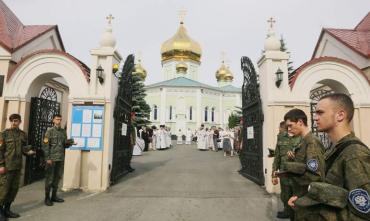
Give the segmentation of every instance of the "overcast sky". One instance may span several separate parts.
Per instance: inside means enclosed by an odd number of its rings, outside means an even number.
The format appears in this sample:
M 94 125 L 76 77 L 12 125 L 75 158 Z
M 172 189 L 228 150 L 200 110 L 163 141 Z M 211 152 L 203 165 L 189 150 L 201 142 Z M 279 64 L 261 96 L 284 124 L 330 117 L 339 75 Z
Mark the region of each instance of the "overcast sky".
M 221 57 L 221 52 L 225 51 L 227 60 L 235 77 L 234 85 L 239 87 L 242 83 L 242 74 L 240 68 L 240 56 L 248 56 L 256 63 L 260 57 L 267 31 L 267 20 L 272 16 L 277 22 L 275 26 L 276 34 L 284 36 L 295 68 L 299 66 L 310 59 L 322 28 L 326 27 L 337 28 L 353 28 L 370 10 L 370 0 L 233 0 L 69 0 L 3 0 L 25 25 L 41 25 L 58 24 L 66 51 L 91 66 L 91 60 L 89 50 L 97 47 L 101 35 L 107 24 L 106 16 L 112 13 L 115 18 L 113 22 L 113 31 L 117 41 L 117 49 L 125 57 L 129 54 L 141 51 L 142 57 L 142 62 L 148 73 L 146 84 L 154 83 L 162 80 L 160 49 L 162 43 L 175 34 L 179 24 L 178 11 L 183 7 L 186 11 L 185 24 L 189 35 L 201 45 L 203 52 L 201 62 L 200 81 L 216 86 L 215 71 L 220 67 Z

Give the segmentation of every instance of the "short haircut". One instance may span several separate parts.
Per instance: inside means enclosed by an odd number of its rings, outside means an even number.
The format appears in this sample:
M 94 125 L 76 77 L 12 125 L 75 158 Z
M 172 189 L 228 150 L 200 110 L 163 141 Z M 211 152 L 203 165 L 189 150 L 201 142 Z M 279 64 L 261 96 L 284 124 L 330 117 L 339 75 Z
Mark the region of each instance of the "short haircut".
M 281 121 L 279 125 L 281 129 L 282 128 L 286 128 L 286 122 L 285 121 Z
M 12 121 L 17 119 L 17 120 L 21 121 L 21 116 L 20 115 L 15 113 L 16 114 L 11 114 L 9 117 L 9 121 Z
M 293 122 L 298 122 L 298 120 L 302 120 L 302 121 L 306 127 L 307 125 L 307 116 L 303 110 L 299 109 L 296 108 L 289 111 L 285 114 L 284 119 L 285 121 L 289 120 Z
M 57 117 L 61 118 L 63 117 L 59 114 L 55 114 L 54 116 L 53 114 L 53 119 L 55 119 Z
M 347 118 L 349 123 L 353 118 L 354 112 L 354 105 L 352 100 L 348 95 L 341 93 L 331 93 L 333 94 L 328 94 L 320 98 L 320 101 L 324 99 L 329 99 L 334 102 L 342 108 L 344 109 L 347 114 Z

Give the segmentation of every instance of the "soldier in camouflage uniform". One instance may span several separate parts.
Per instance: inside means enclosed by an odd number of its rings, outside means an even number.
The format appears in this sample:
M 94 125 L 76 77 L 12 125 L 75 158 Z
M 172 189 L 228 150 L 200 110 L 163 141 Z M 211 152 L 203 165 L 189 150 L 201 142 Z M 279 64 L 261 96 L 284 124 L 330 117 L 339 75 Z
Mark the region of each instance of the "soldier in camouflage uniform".
M 278 185 L 278 177 L 276 176 L 276 172 L 285 170 L 285 163 L 289 160 L 287 154 L 288 151 L 290 151 L 300 143 L 302 137 L 296 136 L 291 136 L 287 133 L 285 121 L 282 121 L 279 126 L 279 133 L 277 136 L 277 142 L 275 150 L 275 155 L 273 163 L 272 174 L 272 181 L 273 185 Z M 277 213 L 277 218 L 288 218 L 292 217 L 294 213 L 288 204 L 288 200 L 292 195 L 292 188 L 290 179 L 287 177 L 280 177 L 280 183 L 281 193 L 280 195 L 281 199 L 284 204 L 284 210 Z
M 293 194 L 292 198 L 304 196 L 307 193 L 309 184 L 316 181 L 323 181 L 325 172 L 324 148 L 320 140 L 311 133 L 307 125 L 307 116 L 301 109 L 291 109 L 284 117 L 288 128 L 288 132 L 296 136 L 301 136 L 302 140 L 298 146 L 292 151 L 288 151 L 287 155 L 293 161 L 285 163 L 285 171 L 291 179 L 292 182 Z M 294 207 L 294 205 L 289 202 L 287 203 L 295 209 L 294 220 L 312 220 L 316 221 L 316 216 L 299 207 Z
M 61 124 L 62 116 L 57 114 L 53 118 L 54 126 L 47 129 L 43 139 L 43 144 L 42 148 L 46 162 L 45 171 L 46 169 L 45 178 L 45 205 L 52 206 L 54 201 L 55 202 L 61 203 L 65 201 L 57 196 L 58 185 L 63 173 L 64 166 L 64 162 L 65 148 L 67 148 L 73 144 L 73 140 L 67 140 L 67 137 L 65 129 L 61 128 Z M 52 192 L 52 196 L 50 198 L 50 192 Z
M 317 123 L 318 130 L 327 133 L 334 144 L 325 154 L 326 166 L 326 177 L 325 181 L 328 188 L 337 189 L 338 193 L 343 191 L 347 192 L 344 198 L 339 198 L 335 200 L 341 202 L 336 205 L 330 204 L 330 200 L 324 191 L 317 191 L 320 196 L 324 199 L 319 203 L 321 210 L 319 211 L 322 218 L 321 220 L 341 220 L 359 221 L 370 220 L 370 149 L 364 144 L 354 135 L 350 123 L 353 117 L 354 111 L 354 106 L 350 97 L 344 94 L 328 94 L 321 98 L 317 106 L 315 119 Z M 314 210 L 312 196 L 308 195 L 294 200 L 298 204 L 308 199 L 311 199 L 311 205 L 307 204 L 306 210 Z
M 11 204 L 14 200 L 18 192 L 21 173 L 22 165 L 22 154 L 32 155 L 35 153 L 27 143 L 27 136 L 25 132 L 19 129 L 19 126 L 21 122 L 21 116 L 18 114 L 13 114 L 8 118 L 11 124 L 11 128 L 7 129 L 0 133 L 0 205 L 0 220 L 4 220 L 4 216 L 10 218 L 18 218 L 20 215 L 13 212 L 10 209 Z

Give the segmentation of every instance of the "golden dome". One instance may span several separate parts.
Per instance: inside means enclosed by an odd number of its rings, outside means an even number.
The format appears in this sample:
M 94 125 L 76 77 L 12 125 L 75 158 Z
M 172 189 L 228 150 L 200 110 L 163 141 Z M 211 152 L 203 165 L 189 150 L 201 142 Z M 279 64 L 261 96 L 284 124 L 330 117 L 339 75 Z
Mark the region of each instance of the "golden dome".
M 144 80 L 146 79 L 147 73 L 146 71 L 141 64 L 141 59 L 140 61 L 139 59 L 137 64 L 135 64 L 135 69 L 133 73 L 133 74 L 137 74 L 139 76 Z
M 180 25 L 175 35 L 171 38 L 163 43 L 161 47 L 162 61 L 162 62 L 168 60 L 175 58 L 175 59 L 179 60 L 183 59 L 183 60 L 187 59 L 195 61 L 200 62 L 200 59 L 202 51 L 200 45 L 195 41 L 188 36 L 186 28 L 184 26 L 183 22 L 180 22 Z
M 185 62 L 181 61 L 182 62 L 177 63 L 176 68 L 177 73 L 183 73 L 185 74 L 187 72 L 188 66 Z
M 216 77 L 217 81 L 232 81 L 233 79 L 233 75 L 229 69 L 224 63 L 224 61 L 222 61 L 222 65 L 221 66 L 216 72 Z

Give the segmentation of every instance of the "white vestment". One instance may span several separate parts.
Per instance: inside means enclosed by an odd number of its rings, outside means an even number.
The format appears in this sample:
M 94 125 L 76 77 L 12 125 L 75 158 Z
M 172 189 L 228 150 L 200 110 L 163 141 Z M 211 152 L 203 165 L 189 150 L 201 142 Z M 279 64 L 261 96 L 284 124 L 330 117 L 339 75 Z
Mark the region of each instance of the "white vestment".
M 166 133 L 166 147 L 169 148 L 171 147 L 171 132 L 169 131 L 165 131 Z
M 192 134 L 191 130 L 187 130 L 186 135 L 186 144 L 191 144 Z
M 136 138 L 136 143 L 133 150 L 133 156 L 138 156 L 142 155 L 142 153 L 145 147 L 145 143 L 144 140 L 139 137 Z
M 198 131 L 197 135 L 197 139 L 198 143 L 197 148 L 200 150 L 207 150 L 206 143 L 206 132 L 203 128 L 202 130 Z
M 180 130 L 177 134 L 177 144 L 183 144 L 183 139 L 182 138 L 183 134 Z

